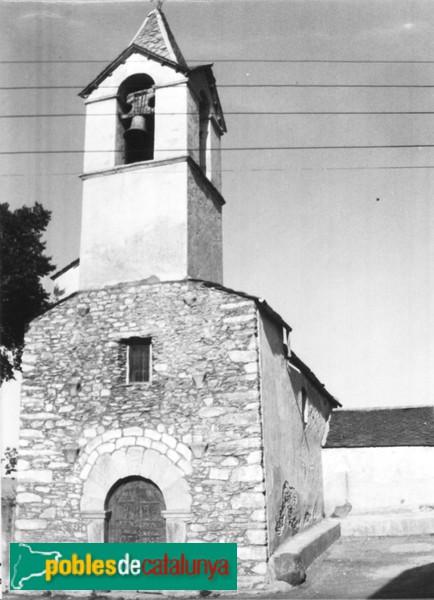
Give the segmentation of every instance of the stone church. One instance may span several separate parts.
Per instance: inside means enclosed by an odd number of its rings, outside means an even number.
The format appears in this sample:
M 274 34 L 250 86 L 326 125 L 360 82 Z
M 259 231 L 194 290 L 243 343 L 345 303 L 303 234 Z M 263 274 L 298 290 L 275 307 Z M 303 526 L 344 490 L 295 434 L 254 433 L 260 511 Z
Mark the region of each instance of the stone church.
M 48 542 L 237 542 L 239 588 L 264 588 L 270 580 L 268 562 L 283 541 L 323 519 L 323 496 L 321 450 L 330 412 L 339 404 L 290 348 L 290 328 L 264 300 L 222 286 L 222 210 L 220 145 L 226 126 L 211 65 L 188 67 L 160 8 L 151 11 L 128 47 L 81 92 L 86 105 L 86 123 L 80 260 L 56 279 L 58 289 L 69 287 L 71 272 L 78 273 L 78 288 L 29 326 L 24 354 L 15 541 Z

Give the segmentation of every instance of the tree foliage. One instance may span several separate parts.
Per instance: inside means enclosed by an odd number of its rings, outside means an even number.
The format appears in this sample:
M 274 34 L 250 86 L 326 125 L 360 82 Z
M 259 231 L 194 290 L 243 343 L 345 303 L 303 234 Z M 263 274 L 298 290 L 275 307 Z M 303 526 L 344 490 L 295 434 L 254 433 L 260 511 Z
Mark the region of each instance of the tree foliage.
M 0 250 L 1 264 L 0 337 L 0 383 L 13 377 L 13 369 L 20 369 L 24 335 L 29 322 L 46 310 L 49 306 L 49 297 L 41 283 L 41 278 L 52 272 L 55 268 L 51 263 L 51 259 L 44 254 L 46 245 L 41 239 L 51 217 L 51 213 L 38 203 L 31 207 L 24 206 L 11 212 L 7 203 L 0 203 Z
M 7 447 L 4 452 L 4 456 L 0 461 L 5 463 L 4 468 L 6 475 L 9 475 L 16 471 L 17 471 L 18 456 L 18 452 L 16 448 Z

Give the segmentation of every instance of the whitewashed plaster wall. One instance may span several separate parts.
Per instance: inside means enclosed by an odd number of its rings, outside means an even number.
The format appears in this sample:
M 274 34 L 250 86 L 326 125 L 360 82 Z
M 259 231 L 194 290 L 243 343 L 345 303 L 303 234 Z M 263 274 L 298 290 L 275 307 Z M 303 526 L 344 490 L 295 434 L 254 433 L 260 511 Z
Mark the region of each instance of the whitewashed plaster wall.
M 80 258 L 80 289 L 94 288 L 125 281 L 135 281 L 155 275 L 164 280 L 182 279 L 187 273 L 187 162 L 161 165 L 156 169 L 139 168 L 129 164 L 125 170 L 87 179 L 83 186 L 83 207 Z
M 330 515 L 336 506 L 342 505 L 348 501 L 352 506 L 352 513 L 369 513 L 381 511 L 397 511 L 405 509 L 417 509 L 425 505 L 434 505 L 434 447 L 416 446 L 396 447 L 336 448 L 327 448 L 323 450 L 324 493 L 326 514 Z
M 138 54 L 134 54 L 114 70 L 86 100 L 86 121 L 84 167 L 85 172 L 99 171 L 115 166 L 118 158 L 116 154 L 117 104 L 116 94 L 121 83 L 131 75 L 142 73 L 149 75 L 155 82 L 156 87 L 155 112 L 155 150 L 154 159 L 159 160 L 187 154 L 187 99 L 188 95 L 186 78 L 169 67 L 163 66 Z
M 75 292 L 79 289 L 79 264 L 75 264 L 68 268 L 54 280 L 53 285 L 53 294 L 52 301 L 59 300 L 68 296 Z

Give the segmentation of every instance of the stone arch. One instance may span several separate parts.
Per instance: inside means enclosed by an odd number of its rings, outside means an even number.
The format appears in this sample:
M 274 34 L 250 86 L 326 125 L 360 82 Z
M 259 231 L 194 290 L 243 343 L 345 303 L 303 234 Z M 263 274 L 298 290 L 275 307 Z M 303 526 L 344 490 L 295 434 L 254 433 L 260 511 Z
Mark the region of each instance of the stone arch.
M 139 476 L 154 482 L 162 491 L 166 505 L 165 515 L 167 531 L 167 540 L 171 542 L 184 542 L 186 537 L 186 523 L 189 519 L 192 501 L 185 475 L 192 472 L 190 449 L 171 436 L 154 431 L 137 427 L 110 431 L 90 441 L 83 450 L 77 465 L 80 477 L 84 481 L 81 508 L 82 517 L 88 521 L 88 542 L 104 542 L 105 501 L 109 491 L 118 480 L 132 476 Z

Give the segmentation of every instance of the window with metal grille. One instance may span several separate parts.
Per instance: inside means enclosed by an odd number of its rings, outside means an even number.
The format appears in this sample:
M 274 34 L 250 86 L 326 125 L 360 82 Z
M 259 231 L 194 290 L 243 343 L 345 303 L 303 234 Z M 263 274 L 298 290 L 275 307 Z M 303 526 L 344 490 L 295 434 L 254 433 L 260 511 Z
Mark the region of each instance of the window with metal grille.
M 127 347 L 127 383 L 136 383 L 151 382 L 151 367 L 152 351 L 151 338 L 131 338 L 126 341 Z

